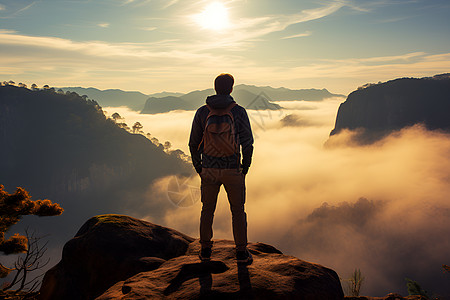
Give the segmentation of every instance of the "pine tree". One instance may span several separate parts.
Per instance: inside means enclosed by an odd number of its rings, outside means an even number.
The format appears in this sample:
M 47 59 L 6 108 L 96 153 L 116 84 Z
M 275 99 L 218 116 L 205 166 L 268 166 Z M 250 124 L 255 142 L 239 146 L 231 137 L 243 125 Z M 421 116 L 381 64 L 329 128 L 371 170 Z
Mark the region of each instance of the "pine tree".
M 31 197 L 25 189 L 18 187 L 15 193 L 10 194 L 4 190 L 4 186 L 0 184 L 0 252 L 3 252 L 5 255 L 23 253 L 27 251 L 27 238 L 22 235 L 16 234 L 5 240 L 5 234 L 12 226 L 20 221 L 21 217 L 25 215 L 48 216 L 53 216 L 62 214 L 63 210 L 60 205 L 47 199 L 41 200 L 31 200 Z M 13 269 L 8 268 L 0 264 L 0 278 L 6 277 Z

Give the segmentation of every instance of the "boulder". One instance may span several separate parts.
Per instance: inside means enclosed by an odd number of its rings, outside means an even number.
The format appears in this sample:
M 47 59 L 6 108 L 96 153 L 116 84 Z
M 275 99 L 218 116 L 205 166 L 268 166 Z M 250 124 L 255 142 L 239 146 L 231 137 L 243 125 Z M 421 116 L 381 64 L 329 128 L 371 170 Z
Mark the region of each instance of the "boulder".
M 140 273 L 126 280 L 117 283 L 96 300 L 119 299 L 161 299 L 165 298 L 178 299 L 328 299 L 343 299 L 343 294 L 338 276 L 334 271 L 319 265 L 303 261 L 297 258 L 283 254 L 272 246 L 260 243 L 250 243 L 248 247 L 255 261 L 250 265 L 237 265 L 235 258 L 234 242 L 225 240 L 217 240 L 214 244 L 211 262 L 200 262 L 198 256 L 200 245 L 198 240 L 191 244 L 186 255 L 167 261 L 158 268 L 152 271 Z
M 234 241 L 216 240 L 213 249 L 211 262 L 201 262 L 198 257 L 200 246 L 199 241 L 173 230 L 125 216 L 113 215 L 105 215 L 92 218 L 82 227 L 75 237 L 65 245 L 61 262 L 46 273 L 41 290 L 41 299 L 161 299 L 165 298 L 176 299 L 325 299 L 343 299 L 343 294 L 338 275 L 332 270 L 317 264 L 306 262 L 292 256 L 284 255 L 274 247 L 263 243 L 249 243 L 248 247 L 254 258 L 253 265 L 240 265 L 236 264 Z
M 80 229 L 74 238 L 65 244 L 60 262 L 45 274 L 40 292 L 40 299 L 92 299 L 100 295 L 110 287 L 120 280 L 124 280 L 140 272 L 156 269 L 165 261 L 184 254 L 194 239 L 174 230 L 126 216 L 118 215 L 101 215 L 89 219 Z
M 419 295 L 412 295 L 404 297 L 396 293 L 389 293 L 389 294 L 383 297 L 376 297 L 356 296 L 349 296 L 345 297 L 345 300 L 428 300 L 429 298 Z

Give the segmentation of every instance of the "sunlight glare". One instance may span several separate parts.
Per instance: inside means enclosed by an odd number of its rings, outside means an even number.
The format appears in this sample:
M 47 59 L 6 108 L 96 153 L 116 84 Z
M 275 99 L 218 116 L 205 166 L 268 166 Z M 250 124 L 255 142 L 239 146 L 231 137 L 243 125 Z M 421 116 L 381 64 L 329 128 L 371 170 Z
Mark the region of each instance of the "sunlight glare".
M 205 7 L 205 8 L 202 12 L 195 17 L 199 25 L 203 28 L 213 30 L 220 30 L 229 27 L 228 11 L 226 7 L 222 3 L 218 2 L 214 2 Z

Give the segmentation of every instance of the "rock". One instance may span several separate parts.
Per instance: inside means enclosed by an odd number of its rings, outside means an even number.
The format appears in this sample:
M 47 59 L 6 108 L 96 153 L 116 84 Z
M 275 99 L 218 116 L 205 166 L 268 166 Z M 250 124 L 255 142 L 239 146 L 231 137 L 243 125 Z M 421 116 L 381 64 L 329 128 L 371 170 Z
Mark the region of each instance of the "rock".
M 346 295 L 345 300 L 429 300 L 426 297 L 418 295 L 412 295 L 404 297 L 396 293 L 391 293 L 383 297 L 373 297 L 359 296 L 355 297 L 353 296 L 347 296 Z
M 316 264 L 309 263 L 288 255 L 284 255 L 278 250 L 271 246 L 260 243 L 250 243 L 248 247 L 254 258 L 253 264 L 246 266 L 237 265 L 235 258 L 234 242 L 225 240 L 217 240 L 214 244 L 211 262 L 201 263 L 198 257 L 200 246 L 197 240 L 190 245 L 186 255 L 169 260 L 153 271 L 140 273 L 126 280 L 117 283 L 96 300 L 119 299 L 161 299 L 167 297 L 175 299 L 197 299 L 201 298 L 224 299 L 344 299 L 338 276 L 334 271 Z
M 41 299 L 103 299 L 160 299 L 164 298 L 177 299 L 307 299 L 344 299 L 338 275 L 331 269 L 290 256 L 284 255 L 274 247 L 263 243 L 249 243 L 249 251 L 253 254 L 254 262 L 248 266 L 236 264 L 234 242 L 226 240 L 215 240 L 211 261 L 202 263 L 197 256 L 201 246 L 198 241 L 173 230 L 128 217 L 115 215 L 106 215 L 92 218 L 82 227 L 74 239 L 68 242 L 64 248 L 62 261 L 45 275 L 41 290 Z
M 0 291 L 0 300 L 34 300 L 38 299 L 38 292 L 19 291 Z
M 194 239 L 174 230 L 126 216 L 116 215 L 102 215 L 91 218 L 83 225 L 74 238 L 67 242 L 64 247 L 61 261 L 45 274 L 40 292 L 40 299 L 92 299 L 100 295 L 111 286 L 120 280 L 124 280 L 140 272 L 156 269 L 167 260 L 184 254 Z
M 433 130 L 438 129 L 450 131 L 450 120 L 448 116 L 450 109 L 450 74 L 445 74 L 427 78 L 406 78 L 398 79 L 379 84 L 371 85 L 353 92 L 349 95 L 345 102 L 340 105 L 336 120 L 335 127 L 331 133 L 333 135 L 340 133 L 343 129 L 355 130 L 360 129 L 358 140 L 364 143 L 370 143 L 379 139 L 393 131 L 417 124 L 422 124 L 428 129 Z

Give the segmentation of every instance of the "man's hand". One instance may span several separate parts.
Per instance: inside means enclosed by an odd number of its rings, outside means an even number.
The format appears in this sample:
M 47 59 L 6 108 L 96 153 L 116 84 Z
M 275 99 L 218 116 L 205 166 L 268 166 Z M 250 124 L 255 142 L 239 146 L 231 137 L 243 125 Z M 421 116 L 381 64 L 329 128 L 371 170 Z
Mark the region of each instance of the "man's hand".
M 248 173 L 249 167 L 247 166 L 248 167 L 243 166 L 245 167 L 242 167 L 242 173 L 245 175 Z
M 202 171 L 202 167 L 201 166 L 196 168 L 195 169 L 196 171 L 199 175 Z

